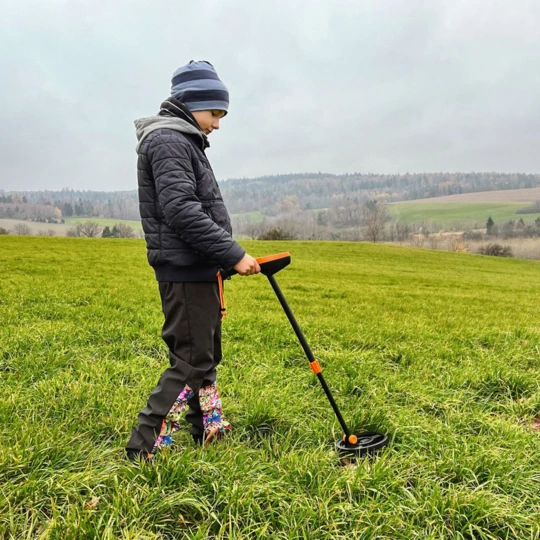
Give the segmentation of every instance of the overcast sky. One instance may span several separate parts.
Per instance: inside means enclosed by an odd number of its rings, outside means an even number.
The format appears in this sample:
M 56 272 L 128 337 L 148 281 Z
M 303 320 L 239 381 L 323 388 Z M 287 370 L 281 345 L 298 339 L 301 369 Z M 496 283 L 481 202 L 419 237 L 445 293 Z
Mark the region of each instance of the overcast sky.
M 438 171 L 491 171 L 540 173 L 540 2 L 536 0 L 195 0 L 191 1 L 141 0 L 4 0 L 0 25 L 0 189 L 21 190 L 73 188 L 101 190 L 136 189 L 135 118 L 156 114 L 161 101 L 169 96 L 172 71 L 192 59 L 211 61 L 231 93 L 230 110 L 219 131 L 211 134 L 208 154 L 218 179 L 307 171 L 396 173 Z

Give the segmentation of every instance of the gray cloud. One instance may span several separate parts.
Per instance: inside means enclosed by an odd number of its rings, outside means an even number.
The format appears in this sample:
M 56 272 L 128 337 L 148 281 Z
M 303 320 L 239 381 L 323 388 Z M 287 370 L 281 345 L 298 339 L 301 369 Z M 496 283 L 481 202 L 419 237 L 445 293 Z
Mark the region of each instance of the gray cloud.
M 291 1 L 209 0 L 187 3 L 164 1 L 8 1 L 0 25 L 0 68 L 2 75 L 0 118 L 1 189 L 37 189 L 69 187 L 88 189 L 133 189 L 136 185 L 133 119 L 155 113 L 162 99 L 169 94 L 171 72 L 191 59 L 209 59 L 231 92 L 231 109 L 220 130 L 212 135 L 209 156 L 219 178 L 308 171 L 397 173 L 442 170 L 540 172 L 540 71 L 540 37 L 535 26 L 540 17 L 540 3 L 530 0 L 472 0 L 466 3 L 442 0 Z

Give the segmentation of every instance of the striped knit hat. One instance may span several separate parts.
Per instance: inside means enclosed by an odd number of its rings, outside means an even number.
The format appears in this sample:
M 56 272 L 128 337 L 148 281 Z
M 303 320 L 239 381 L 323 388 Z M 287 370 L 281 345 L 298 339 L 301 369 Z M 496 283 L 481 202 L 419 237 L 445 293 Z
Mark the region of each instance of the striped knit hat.
M 171 96 L 184 103 L 190 111 L 211 110 L 219 110 L 228 111 L 229 101 L 229 94 L 227 88 L 219 78 L 212 64 L 206 61 L 192 61 L 188 64 L 181 67 L 174 72 L 172 79 L 172 83 Z

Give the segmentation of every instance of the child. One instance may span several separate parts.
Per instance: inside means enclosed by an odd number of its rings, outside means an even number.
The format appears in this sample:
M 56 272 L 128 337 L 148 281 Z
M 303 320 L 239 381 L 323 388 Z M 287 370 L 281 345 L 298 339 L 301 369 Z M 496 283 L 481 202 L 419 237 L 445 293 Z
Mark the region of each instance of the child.
M 223 417 L 217 386 L 216 368 L 221 359 L 221 321 L 225 313 L 220 269 L 234 268 L 240 275 L 247 276 L 261 272 L 258 263 L 233 239 L 230 219 L 205 151 L 209 146 L 207 136 L 219 126 L 220 119 L 228 113 L 229 94 L 212 65 L 207 61 L 191 62 L 173 73 L 171 97 L 164 101 L 157 116 L 143 118 L 135 122 L 137 133 L 139 204 L 149 263 L 154 269 L 159 289 L 164 317 L 162 336 L 169 349 L 170 367 L 165 370 L 139 416 L 126 447 L 126 455 L 131 460 L 151 458 L 160 448 L 171 443 L 171 435 L 178 429 L 182 413 L 189 407 L 187 417 L 195 441 L 202 444 L 223 436 L 231 427 Z

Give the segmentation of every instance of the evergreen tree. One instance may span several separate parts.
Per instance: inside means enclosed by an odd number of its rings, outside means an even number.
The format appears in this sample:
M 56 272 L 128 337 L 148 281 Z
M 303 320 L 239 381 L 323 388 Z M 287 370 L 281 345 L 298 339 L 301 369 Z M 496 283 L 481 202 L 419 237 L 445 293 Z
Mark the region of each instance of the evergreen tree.
M 109 238 L 113 236 L 111 231 L 109 227 L 110 226 L 105 226 L 102 233 L 102 237 L 105 238 Z
M 61 208 L 62 215 L 66 217 L 72 217 L 74 212 L 72 204 L 68 202 L 67 202 L 63 204 Z
M 493 228 L 495 224 L 494 221 L 490 215 L 489 217 L 486 224 L 486 233 L 487 235 L 491 235 L 493 232 Z

